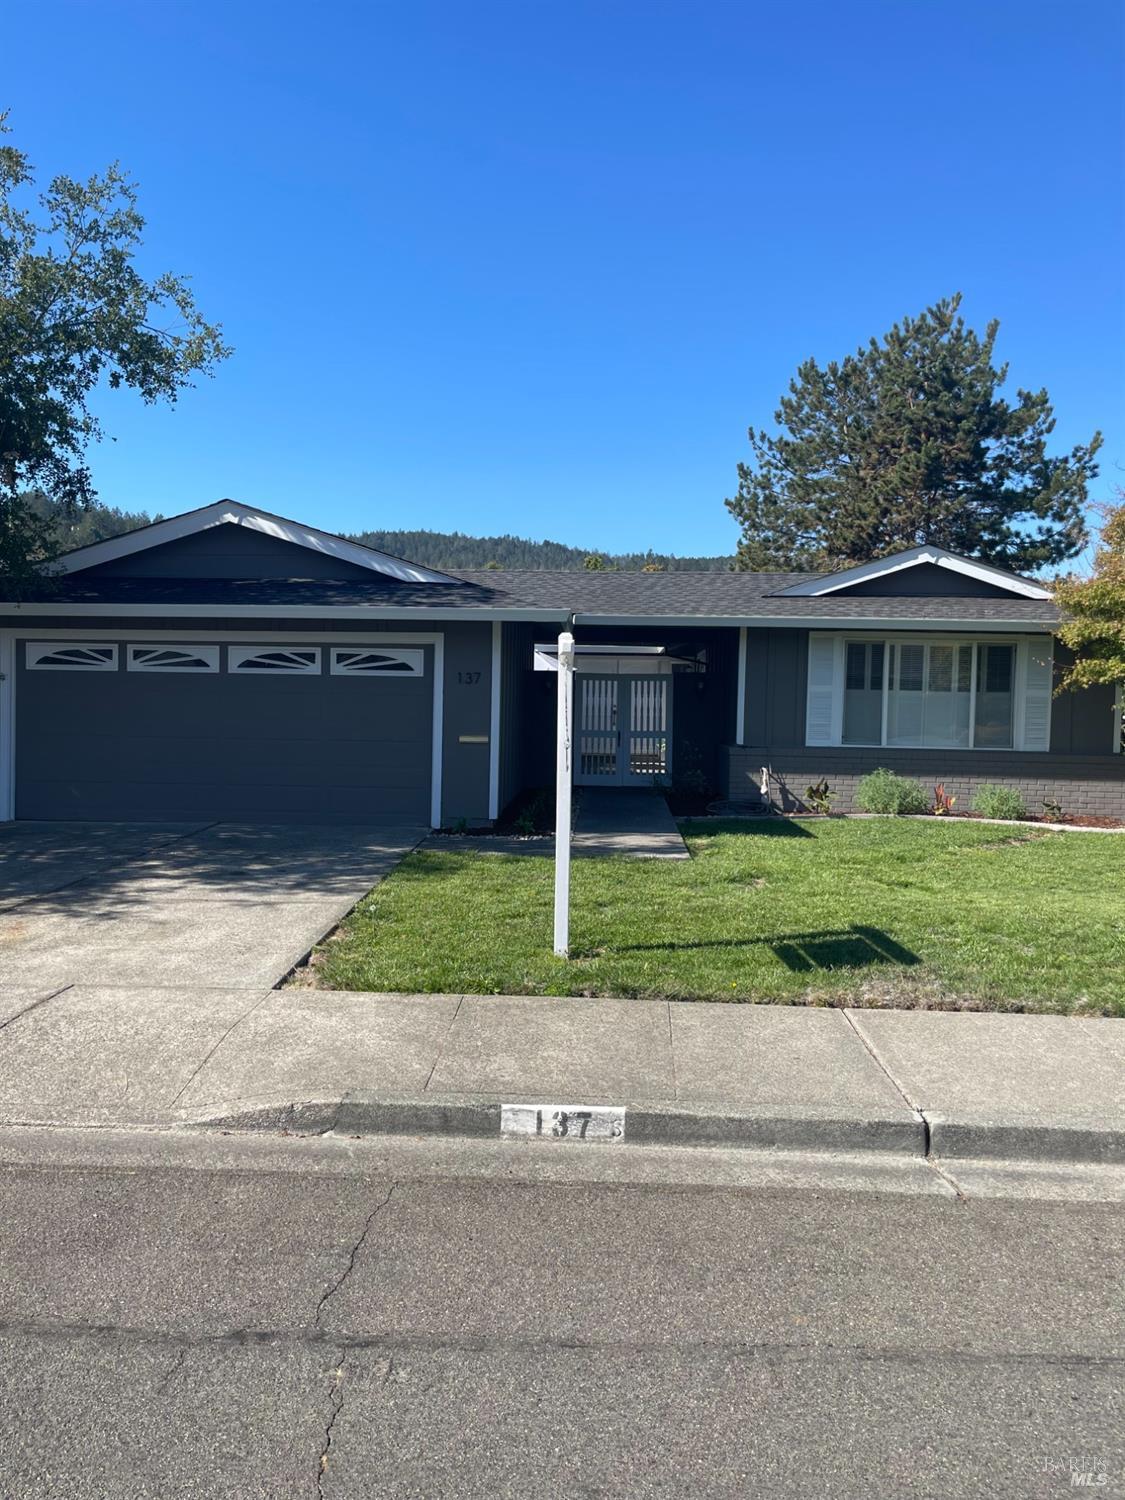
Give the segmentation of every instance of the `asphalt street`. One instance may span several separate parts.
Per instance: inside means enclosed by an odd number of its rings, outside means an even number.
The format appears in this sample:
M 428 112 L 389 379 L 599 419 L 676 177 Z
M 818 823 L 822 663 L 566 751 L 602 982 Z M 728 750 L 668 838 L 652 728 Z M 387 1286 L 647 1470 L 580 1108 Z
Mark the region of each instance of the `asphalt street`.
M 0 1491 L 5 1500 L 137 1500 L 141 1497 L 462 1497 L 741 1496 L 1060 1496 L 1088 1484 L 1103 1495 L 1125 1493 L 1125 1320 L 1121 1206 L 1076 1196 L 958 1196 L 927 1168 L 901 1176 L 854 1167 L 748 1165 L 748 1154 L 578 1147 L 569 1157 L 544 1144 L 292 1141 L 83 1137 L 24 1131 L 0 1138 Z

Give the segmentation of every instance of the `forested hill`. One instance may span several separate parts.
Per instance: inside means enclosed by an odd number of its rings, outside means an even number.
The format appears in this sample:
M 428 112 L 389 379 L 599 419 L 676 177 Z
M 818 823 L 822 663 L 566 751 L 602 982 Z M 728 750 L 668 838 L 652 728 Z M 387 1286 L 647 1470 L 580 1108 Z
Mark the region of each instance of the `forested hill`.
M 599 558 L 601 566 L 623 570 L 726 571 L 731 567 L 732 557 L 680 557 L 650 552 L 607 554 L 551 541 L 538 542 L 510 535 L 477 537 L 457 532 L 374 530 L 355 534 L 353 539 L 376 549 L 435 569 L 474 570 L 496 566 L 503 569 L 580 570 L 587 566 L 587 558 Z
M 474 537 L 455 531 L 364 531 L 353 538 L 386 553 L 438 569 L 475 570 L 493 566 L 506 569 L 581 570 L 589 565 L 626 570 L 661 570 L 726 571 L 732 563 L 731 557 L 678 557 L 655 553 L 603 554 L 550 541 L 536 542 L 512 536 Z M 128 512 L 98 503 L 70 514 L 44 496 L 28 495 L 28 501 L 35 513 L 53 522 L 56 548 L 61 551 L 91 544 L 162 518 L 158 515 Z

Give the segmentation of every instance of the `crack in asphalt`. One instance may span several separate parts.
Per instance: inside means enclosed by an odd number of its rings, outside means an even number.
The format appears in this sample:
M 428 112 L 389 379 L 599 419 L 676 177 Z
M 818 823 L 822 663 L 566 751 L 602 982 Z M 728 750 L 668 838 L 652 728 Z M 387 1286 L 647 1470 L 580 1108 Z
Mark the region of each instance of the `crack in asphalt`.
M 346 1346 L 340 1349 L 334 1372 L 334 1381 L 330 1396 L 330 1410 L 324 1433 L 324 1439 L 320 1450 L 315 1480 L 317 1497 L 322 1500 L 324 1495 L 323 1482 L 329 1463 L 329 1453 L 332 1443 L 333 1430 L 343 1405 L 343 1387 L 347 1350 Z
M 350 1275 L 375 1219 L 384 1208 L 389 1204 L 397 1186 L 397 1182 L 392 1182 L 385 1195 L 371 1210 L 367 1216 L 362 1230 L 350 1252 L 347 1263 L 339 1277 L 321 1296 L 313 1318 L 313 1326 L 319 1329 L 322 1325 L 322 1318 L 328 1303 L 340 1290 Z

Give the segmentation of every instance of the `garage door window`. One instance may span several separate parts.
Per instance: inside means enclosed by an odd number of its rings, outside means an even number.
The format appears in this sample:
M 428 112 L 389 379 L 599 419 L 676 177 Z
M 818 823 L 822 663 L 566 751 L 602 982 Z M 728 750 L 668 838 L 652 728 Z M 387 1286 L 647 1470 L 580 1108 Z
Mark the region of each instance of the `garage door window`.
M 85 643 L 28 642 L 26 648 L 26 666 L 32 670 L 102 671 L 116 671 L 118 663 L 116 644 Z
M 131 672 L 186 673 L 216 673 L 219 669 L 219 647 L 206 645 L 165 646 L 159 645 L 131 645 L 127 649 L 127 670 Z
M 331 673 L 335 675 L 417 677 L 424 676 L 424 654 L 422 650 L 407 649 L 399 650 L 364 648 L 331 648 Z
M 321 669 L 321 652 L 319 647 L 280 648 L 263 645 L 229 647 L 228 668 L 231 673 L 242 673 L 259 675 L 272 674 L 319 674 Z

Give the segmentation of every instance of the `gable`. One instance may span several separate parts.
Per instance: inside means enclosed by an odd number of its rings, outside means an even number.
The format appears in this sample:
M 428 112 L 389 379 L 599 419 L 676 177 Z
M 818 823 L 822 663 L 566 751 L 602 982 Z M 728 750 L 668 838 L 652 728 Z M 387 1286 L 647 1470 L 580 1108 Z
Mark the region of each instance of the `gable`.
M 991 581 L 928 563 L 921 563 L 911 567 L 865 579 L 833 591 L 833 597 L 934 597 L 1011 598 L 1011 591 Z
M 220 543 L 210 552 L 215 568 L 235 566 L 222 560 L 239 548 L 243 564 L 269 569 L 265 574 L 241 573 L 234 576 L 329 577 L 336 579 L 351 576 L 351 568 L 413 583 L 448 584 L 450 575 L 395 557 L 341 536 L 230 500 L 223 500 L 66 553 L 50 565 L 53 572 L 68 575 L 102 569 L 217 530 L 224 532 Z M 171 558 L 151 564 L 161 572 L 146 571 L 144 562 L 135 564 L 140 573 L 114 573 L 102 576 L 191 576 L 230 577 L 229 573 L 210 571 L 202 560 L 209 552 L 209 543 L 200 541 L 197 552 L 187 547 L 175 567 L 191 566 L 194 557 L 204 573 L 169 575 L 165 570 L 173 565 Z M 299 553 L 331 562 L 327 574 L 305 559 L 300 571 L 277 550 L 232 540 L 228 528 L 278 542 L 291 548 L 293 556 Z
M 852 567 L 827 576 L 810 577 L 780 590 L 778 597 L 813 597 L 861 595 L 890 597 L 948 595 L 988 598 L 993 597 L 1013 597 L 1050 601 L 1051 593 L 1044 585 L 987 563 L 958 555 L 940 547 L 923 545 Z
M 319 553 L 280 538 L 227 522 L 82 569 L 83 578 L 100 578 L 329 579 L 370 578 L 370 571 L 348 560 Z

